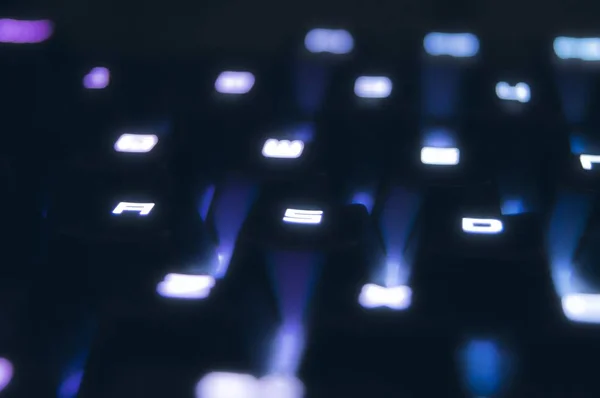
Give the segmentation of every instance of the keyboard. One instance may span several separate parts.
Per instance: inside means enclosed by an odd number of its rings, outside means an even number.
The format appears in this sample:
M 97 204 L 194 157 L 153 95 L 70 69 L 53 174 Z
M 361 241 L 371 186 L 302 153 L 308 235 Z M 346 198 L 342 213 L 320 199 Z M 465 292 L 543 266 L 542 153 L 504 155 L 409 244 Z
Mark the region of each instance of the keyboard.
M 71 50 L 55 22 L 0 18 L 0 81 L 5 144 L 0 151 L 4 237 L 1 273 L 0 388 L 7 397 L 41 396 L 99 398 L 171 396 L 197 398 L 289 398 L 369 395 L 479 397 L 593 397 L 599 390 L 592 361 L 599 354 L 600 292 L 598 268 L 600 153 L 596 111 L 600 38 L 576 36 L 528 38 L 512 43 L 472 32 L 423 32 L 398 45 L 406 51 L 385 53 L 372 36 L 343 29 L 316 28 L 299 34 L 273 54 L 246 54 L 222 51 L 185 58 L 155 59 Z

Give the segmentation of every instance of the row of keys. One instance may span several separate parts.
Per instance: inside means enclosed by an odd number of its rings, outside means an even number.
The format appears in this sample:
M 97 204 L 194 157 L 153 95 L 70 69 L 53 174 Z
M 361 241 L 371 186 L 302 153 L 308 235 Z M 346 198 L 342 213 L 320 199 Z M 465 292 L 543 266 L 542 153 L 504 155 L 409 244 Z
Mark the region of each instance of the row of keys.
M 451 33 L 433 32 L 425 35 L 423 42 L 423 47 L 426 53 L 432 56 L 449 56 L 457 58 L 469 58 L 474 57 L 479 53 L 480 45 L 478 37 L 471 33 Z M 49 20 L 23 20 L 4 18 L 0 20 L 0 42 L 15 44 L 28 44 L 45 42 L 52 37 L 54 30 L 54 23 Z M 308 32 L 304 39 L 305 49 L 312 53 L 328 53 L 336 55 L 343 55 L 351 53 L 354 49 L 355 41 L 353 36 L 349 31 L 342 29 L 334 29 L 316 28 Z M 554 39 L 553 48 L 556 57 L 561 60 L 600 61 L 600 37 L 571 37 L 561 36 Z

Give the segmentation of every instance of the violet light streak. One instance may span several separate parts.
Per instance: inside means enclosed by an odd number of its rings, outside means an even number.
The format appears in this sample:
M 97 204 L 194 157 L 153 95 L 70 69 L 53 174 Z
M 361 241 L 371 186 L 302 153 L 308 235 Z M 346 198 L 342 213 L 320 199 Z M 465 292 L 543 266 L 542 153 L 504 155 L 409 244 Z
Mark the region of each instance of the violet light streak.
M 0 391 L 4 390 L 8 386 L 12 379 L 14 372 L 12 363 L 8 359 L 0 358 Z
M 85 88 L 90 89 L 104 89 L 109 85 L 110 81 L 110 73 L 108 69 L 104 67 L 94 67 L 84 76 L 83 80 L 83 84 Z
M 27 20 L 5 19 L 0 19 L 0 42 L 4 43 L 23 44 L 41 43 L 47 40 L 52 36 L 54 29 L 52 22 L 48 20 Z

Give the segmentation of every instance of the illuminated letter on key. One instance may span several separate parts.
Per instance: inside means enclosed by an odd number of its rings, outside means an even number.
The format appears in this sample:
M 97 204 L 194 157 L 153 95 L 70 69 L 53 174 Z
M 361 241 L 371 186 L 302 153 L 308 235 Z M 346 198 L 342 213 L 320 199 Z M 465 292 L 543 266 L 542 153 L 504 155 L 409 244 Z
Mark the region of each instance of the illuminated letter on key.
M 304 142 L 300 140 L 296 140 L 292 141 L 287 140 L 267 139 L 264 144 L 262 151 L 262 155 L 267 158 L 272 158 L 295 159 L 301 157 L 304 147 Z
M 595 155 L 584 154 L 580 155 L 580 162 L 582 166 L 583 169 L 588 170 L 592 170 L 593 164 L 597 164 L 600 163 L 600 156 L 596 155 Z
M 115 141 L 114 147 L 115 151 L 119 152 L 140 153 L 147 153 L 151 151 L 155 146 L 158 142 L 158 136 L 151 134 L 122 134 L 116 142 Z
M 478 234 L 497 234 L 503 232 L 503 224 L 500 220 L 494 219 L 462 218 L 462 228 L 464 232 Z
M 283 218 L 283 221 L 287 223 L 308 224 L 320 224 L 321 222 L 323 211 L 317 210 L 307 210 L 291 209 L 287 209 Z
M 134 212 L 138 212 L 140 216 L 145 216 L 149 214 L 155 205 L 154 203 L 142 203 L 124 202 L 120 202 L 111 213 L 119 215 L 126 211 Z

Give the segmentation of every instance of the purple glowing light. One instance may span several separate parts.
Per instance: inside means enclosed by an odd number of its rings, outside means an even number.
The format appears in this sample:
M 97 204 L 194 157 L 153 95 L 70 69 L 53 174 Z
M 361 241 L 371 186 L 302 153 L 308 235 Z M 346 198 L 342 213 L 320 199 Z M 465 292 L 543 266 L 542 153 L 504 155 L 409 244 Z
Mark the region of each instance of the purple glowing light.
M 102 67 L 94 67 L 84 76 L 83 80 L 83 84 L 85 88 L 90 89 L 104 89 L 109 85 L 110 81 L 110 73 L 108 68 Z
M 48 20 L 27 20 L 5 19 L 0 19 L 0 42 L 4 43 L 23 44 L 39 43 L 47 40 L 52 36 L 54 29 L 52 22 Z
M 12 379 L 14 371 L 12 363 L 8 359 L 0 358 L 0 391 L 4 390 L 9 384 Z
M 304 351 L 305 340 L 303 327 L 299 322 L 291 321 L 281 326 L 272 342 L 272 353 L 270 359 L 271 374 L 295 374 L 301 364 Z
M 64 380 L 59 389 L 58 398 L 74 398 L 77 396 L 83 377 L 83 371 L 79 371 L 69 375 L 65 380 Z

